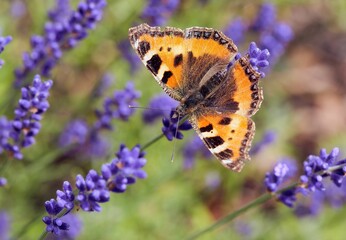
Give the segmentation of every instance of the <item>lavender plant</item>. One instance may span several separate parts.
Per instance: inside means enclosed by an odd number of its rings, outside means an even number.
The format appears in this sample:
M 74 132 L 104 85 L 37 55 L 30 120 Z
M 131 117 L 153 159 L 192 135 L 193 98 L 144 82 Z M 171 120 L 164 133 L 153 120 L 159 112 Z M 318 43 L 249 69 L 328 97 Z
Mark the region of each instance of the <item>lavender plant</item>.
M 185 236 L 174 230 L 173 238 L 186 238 L 187 232 L 198 228 L 212 219 L 217 219 L 214 224 L 191 236 L 191 240 L 230 221 L 250 209 L 261 206 L 272 198 L 289 207 L 298 215 L 317 213 L 324 201 L 340 206 L 345 203 L 345 186 L 346 160 L 341 158 L 339 149 L 335 148 L 329 153 L 322 149 L 318 156 L 310 155 L 299 168 L 292 159 L 281 158 L 272 170 L 262 177 L 258 174 L 251 176 L 256 182 L 264 177 L 262 189 L 268 192 L 239 208 L 232 202 L 247 202 L 249 197 L 242 199 L 236 194 L 244 176 L 232 176 L 230 185 L 224 172 L 201 168 L 196 177 L 192 176 L 194 163 L 198 157 L 208 158 L 210 153 L 197 136 L 183 146 L 184 167 L 191 169 L 188 174 L 162 164 L 165 160 L 156 161 L 152 158 L 168 141 L 157 142 L 161 137 L 170 140 L 183 138 L 182 132 L 191 129 L 191 125 L 183 119 L 175 119 L 171 110 L 178 104 L 166 95 L 156 95 L 149 103 L 149 109 L 142 112 L 142 123 L 134 117 L 135 109 L 128 106 L 139 106 L 138 99 L 144 94 L 135 89 L 133 82 L 128 82 L 123 90 L 116 90 L 112 96 L 105 96 L 105 90 L 111 90 L 111 77 L 107 75 L 89 91 L 88 110 L 101 102 L 103 107 L 90 116 L 82 112 L 70 113 L 71 109 L 68 103 L 56 112 L 56 107 L 66 95 L 61 86 L 69 81 L 79 81 L 74 90 L 77 94 L 90 84 L 86 77 L 76 76 L 66 68 L 58 77 L 53 70 L 65 52 L 77 47 L 80 41 L 87 38 L 90 30 L 98 26 L 102 17 L 116 9 L 111 28 L 117 28 L 133 22 L 133 16 L 126 18 L 126 11 L 118 13 L 120 3 L 108 1 L 108 8 L 105 0 L 81 0 L 75 9 L 69 0 L 56 0 L 55 6 L 47 12 L 48 19 L 42 36 L 33 36 L 31 40 L 31 52 L 23 54 L 23 65 L 15 70 L 15 86 L 22 86 L 21 97 L 14 111 L 13 117 L 8 113 L 0 118 L 0 187 L 6 186 L 0 189 L 0 200 L 7 212 L 0 212 L 0 239 L 19 239 L 41 227 L 42 231 L 41 239 L 75 239 L 81 231 L 81 223 L 74 213 L 79 210 L 85 212 L 98 212 L 115 206 L 105 205 L 118 193 L 126 193 L 129 186 L 150 175 L 158 179 L 158 183 L 150 181 L 123 196 L 118 195 L 116 215 L 112 213 L 112 227 L 117 226 L 116 234 L 120 234 L 131 224 L 131 233 L 137 220 L 140 224 L 138 235 L 144 236 L 146 228 L 152 235 L 159 223 L 160 236 L 166 236 L 177 224 Z M 247 55 L 253 68 L 263 76 L 272 71 L 293 35 L 291 28 L 286 24 L 277 20 L 275 6 L 265 3 L 253 19 L 237 18 L 225 29 L 225 33 L 233 39 L 241 49 L 249 47 L 235 58 Z M 177 1 L 149 1 L 137 17 L 153 25 L 164 25 L 175 12 L 186 10 L 188 3 Z M 137 63 L 129 49 L 128 42 L 116 41 L 115 45 L 125 59 L 131 62 L 131 77 L 137 81 L 135 85 L 144 86 Z M 95 64 L 104 61 L 107 38 L 104 43 L 100 41 L 101 55 L 89 55 L 87 60 L 94 63 L 78 66 L 79 72 L 89 74 L 88 70 L 103 72 L 106 67 Z M 118 141 L 142 142 L 144 138 L 144 145 L 130 148 L 122 144 L 112 160 L 107 163 L 94 161 L 101 156 L 105 157 Z M 32 212 L 40 212 L 45 206 L 46 212 L 39 224 L 32 221 L 18 230 L 19 226 L 29 214 L 17 206 L 24 205 L 26 210 L 29 203 Z M 252 149 L 250 155 L 255 155 L 280 136 L 275 132 L 266 132 Z M 145 191 L 150 192 L 149 197 L 143 196 L 138 199 L 145 204 L 132 211 L 127 205 Z M 153 134 L 144 124 L 153 124 L 162 118 L 161 135 L 159 128 Z M 109 68 L 121 71 L 119 81 L 123 81 L 125 68 L 118 61 Z M 119 219 L 128 217 L 134 211 L 137 219 L 127 219 L 126 228 L 119 224 Z M 10 41 L 11 37 L 0 38 L 0 54 Z M 62 181 L 62 188 L 56 191 L 56 196 L 42 204 L 42 198 L 47 199 Z M 21 221 L 10 221 L 10 215 L 14 212 L 21 212 Z M 60 115 L 71 119 L 64 128 L 59 125 Z M 21 9 L 16 18 L 21 19 L 32 12 Z M 181 224 L 181 213 L 189 215 L 188 224 Z M 150 147 L 151 152 L 149 165 L 143 151 Z M 224 209 L 238 208 L 224 218 Z M 24 160 L 17 163 L 10 162 L 11 157 Z M 159 205 L 166 210 L 159 213 L 154 207 Z M 172 222 L 167 232 L 166 220 L 161 214 Z M 17 208 L 12 212 L 11 201 L 16 201 Z M 259 40 L 248 45 L 246 40 L 251 38 Z M 51 80 L 42 80 L 49 75 L 54 80 L 54 88 Z M 126 198 L 126 204 L 121 205 L 122 197 Z M 176 189 L 175 182 L 184 183 Z M 132 133 L 138 129 L 143 130 L 145 136 L 140 132 Z M 43 116 L 47 125 L 41 126 Z M 98 51 L 87 47 L 87 52 Z M 14 197 L 13 192 L 23 194 Z M 155 195 L 162 193 L 157 201 Z M 298 168 L 304 171 L 297 175 Z M 47 130 L 39 134 L 41 128 Z M 16 229 L 10 235 L 10 229 Z M 28 84 L 33 75 L 33 82 Z M 178 202 L 176 196 L 182 197 Z

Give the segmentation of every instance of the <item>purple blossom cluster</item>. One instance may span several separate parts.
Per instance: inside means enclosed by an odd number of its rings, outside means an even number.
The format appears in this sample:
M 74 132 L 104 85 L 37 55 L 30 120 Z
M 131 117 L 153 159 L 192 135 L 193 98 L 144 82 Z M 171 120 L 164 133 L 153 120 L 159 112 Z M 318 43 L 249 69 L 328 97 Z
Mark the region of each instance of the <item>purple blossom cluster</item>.
M 282 202 L 289 207 L 293 207 L 297 199 L 296 194 L 301 193 L 304 195 L 308 195 L 309 193 L 322 192 L 326 191 L 325 185 L 326 179 L 329 179 L 332 184 L 338 188 L 342 187 L 345 183 L 346 163 L 346 159 L 341 160 L 337 160 L 339 155 L 339 148 L 335 148 L 328 154 L 324 148 L 320 152 L 319 156 L 311 155 L 304 161 L 304 174 L 300 176 L 300 184 L 284 190 L 279 190 L 283 183 L 294 176 L 296 167 L 293 166 L 286 163 L 279 163 L 275 166 L 273 171 L 267 173 L 265 178 L 264 183 L 268 191 L 274 193 L 278 193 L 278 200 Z
M 15 158 L 20 159 L 23 157 L 20 149 L 25 148 L 35 143 L 35 137 L 39 132 L 41 128 L 40 122 L 43 114 L 48 110 L 49 104 L 47 99 L 49 95 L 49 91 L 52 86 L 53 82 L 50 80 L 42 82 L 40 76 L 36 74 L 31 86 L 21 88 L 21 95 L 22 95 L 14 112 L 15 115 L 13 120 L 9 120 L 5 117 L 0 117 L 0 153 L 5 151 Z
M 178 102 L 166 94 L 158 94 L 151 99 L 146 110 L 143 111 L 143 113 L 142 118 L 145 123 L 150 124 L 154 123 L 157 119 L 161 119 L 163 117 L 169 117 L 171 112 L 171 109 L 175 109 L 178 105 Z
M 134 184 L 137 179 L 143 179 L 147 177 L 146 172 L 142 169 L 146 163 L 145 154 L 138 145 L 130 149 L 123 145 L 121 145 L 116 157 L 109 163 L 103 165 L 100 174 L 96 171 L 92 169 L 84 178 L 82 175 L 77 175 L 74 189 L 68 181 L 63 182 L 63 190 L 57 190 L 57 198 L 45 202 L 45 206 L 48 216 L 43 217 L 43 221 L 46 225 L 46 231 L 59 235 L 70 229 L 70 226 L 62 217 L 70 213 L 73 209 L 77 207 L 89 212 L 95 211 L 100 212 L 102 207 L 99 205 L 110 200 L 110 192 L 121 193 L 125 192 L 129 184 Z
M 31 39 L 31 45 L 32 51 L 23 54 L 23 66 L 15 70 L 16 81 L 14 85 L 18 87 L 23 85 L 23 82 L 29 74 L 37 70 L 44 76 L 49 76 L 52 69 L 57 63 L 62 56 L 63 52 L 76 46 L 78 42 L 87 37 L 89 30 L 94 28 L 97 22 L 101 20 L 103 12 L 103 8 L 107 5 L 105 0 L 82 0 L 75 11 L 70 10 L 69 1 L 67 0 L 56 0 L 56 5 L 54 9 L 49 12 L 48 16 L 50 21 L 46 23 L 44 36 L 33 36 Z
M 270 56 L 268 59 L 272 67 L 273 65 L 284 52 L 287 45 L 293 38 L 293 32 L 290 26 L 286 23 L 277 21 L 276 14 L 276 10 L 275 6 L 269 3 L 264 3 L 261 7 L 258 12 L 257 16 L 251 21 L 247 21 L 241 18 L 237 18 L 234 20 L 225 28 L 224 33 L 232 39 L 238 45 L 244 43 L 245 37 L 248 32 L 250 34 L 257 33 L 259 38 L 258 45 L 261 49 L 266 49 L 270 52 Z M 259 62 L 258 64 L 263 64 Z
M 10 43 L 12 40 L 12 38 L 13 37 L 9 36 L 4 37 L 0 36 L 0 55 L 4 50 L 6 45 Z M 0 69 L 3 66 L 4 62 L 1 58 L 0 61 Z
M 95 124 L 96 129 L 100 128 L 104 128 L 108 129 L 111 128 L 110 124 L 111 118 L 120 119 L 124 121 L 128 121 L 129 117 L 133 115 L 135 111 L 134 107 L 138 106 L 136 101 L 141 95 L 140 91 L 135 90 L 134 83 L 130 81 L 126 84 L 124 91 L 118 91 L 114 92 L 113 96 L 105 99 L 103 106 L 103 111 L 97 111 L 96 115 L 97 115 L 98 120 Z
M 182 131 L 186 131 L 192 129 L 192 125 L 186 120 L 182 122 L 183 118 L 184 117 L 175 117 L 175 110 L 173 109 L 170 114 L 170 117 L 163 117 L 162 120 L 163 125 L 162 130 L 163 133 L 169 141 L 172 141 L 174 138 L 179 139 L 183 139 L 184 135 L 180 132 Z
M 140 92 L 135 89 L 133 82 L 128 82 L 126 85 L 124 90 L 114 92 L 112 97 L 107 97 L 103 103 L 103 109 L 95 112 L 97 120 L 91 127 L 84 120 L 76 119 L 67 124 L 64 130 L 60 136 L 59 145 L 65 147 L 75 143 L 76 147 L 76 150 L 86 156 L 91 156 L 102 157 L 106 155 L 108 150 L 108 142 L 101 136 L 101 130 L 113 130 L 112 123 L 112 119 L 119 119 L 123 121 L 128 121 L 130 117 L 134 114 L 135 110 L 134 108 L 130 108 L 129 106 L 137 106 L 136 100 L 141 96 Z M 107 82 L 109 80 L 109 76 L 106 79 Z
M 180 0 L 149 0 L 147 5 L 144 9 L 142 13 L 141 18 L 145 21 L 150 25 L 157 26 L 163 25 L 165 24 L 167 20 L 179 6 L 180 2 Z

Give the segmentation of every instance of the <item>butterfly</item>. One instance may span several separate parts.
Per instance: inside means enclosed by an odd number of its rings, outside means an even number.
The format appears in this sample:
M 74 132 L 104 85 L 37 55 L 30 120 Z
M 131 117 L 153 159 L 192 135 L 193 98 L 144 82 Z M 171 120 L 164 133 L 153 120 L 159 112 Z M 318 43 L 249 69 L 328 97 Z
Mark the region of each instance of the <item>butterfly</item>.
M 255 124 L 251 118 L 258 110 L 263 99 L 263 90 L 258 85 L 260 74 L 251 66 L 248 55 L 235 60 L 238 49 L 233 41 L 221 32 L 211 28 L 199 27 L 192 27 L 184 30 L 173 27 L 151 27 L 145 23 L 129 29 L 129 40 L 141 60 L 167 94 L 181 104 L 175 109 L 179 116 L 187 115 L 189 121 L 204 143 L 211 152 L 226 168 L 240 172 L 245 162 L 250 159 L 249 152 L 255 131 Z

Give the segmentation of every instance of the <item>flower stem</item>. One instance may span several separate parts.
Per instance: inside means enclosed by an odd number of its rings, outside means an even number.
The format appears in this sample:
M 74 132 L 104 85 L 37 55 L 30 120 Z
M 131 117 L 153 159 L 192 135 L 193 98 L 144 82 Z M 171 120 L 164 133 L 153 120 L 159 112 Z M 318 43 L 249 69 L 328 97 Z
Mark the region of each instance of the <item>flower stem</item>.
M 273 195 L 269 193 L 267 193 L 262 195 L 256 199 L 237 210 L 231 213 L 225 217 L 217 221 L 213 224 L 206 228 L 194 234 L 188 238 L 187 239 L 189 240 L 196 239 L 202 235 L 219 227 L 231 221 L 241 214 L 252 208 L 261 204 L 267 201 L 273 197 Z
M 141 149 L 142 150 L 144 150 L 149 147 L 156 142 L 161 139 L 164 135 L 165 134 L 161 134 L 159 135 L 150 141 L 148 142 L 144 145 L 143 146 Z

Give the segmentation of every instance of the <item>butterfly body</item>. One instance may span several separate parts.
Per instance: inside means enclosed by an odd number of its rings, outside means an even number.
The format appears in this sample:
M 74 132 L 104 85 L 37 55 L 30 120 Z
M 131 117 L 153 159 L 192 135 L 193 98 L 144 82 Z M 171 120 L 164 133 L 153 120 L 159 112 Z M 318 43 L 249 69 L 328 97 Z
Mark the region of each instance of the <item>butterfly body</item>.
M 250 118 L 259 108 L 263 98 L 262 89 L 258 87 L 259 73 L 254 70 L 249 63 L 248 58 L 244 57 L 236 61 L 230 66 L 231 61 L 237 53 L 237 48 L 233 42 L 221 32 L 210 28 L 193 27 L 185 30 L 169 27 L 162 29 L 158 27 L 151 27 L 146 24 L 142 24 L 129 30 L 129 37 L 132 45 L 143 62 L 167 94 L 181 103 L 176 110 L 179 116 L 187 116 L 192 125 L 210 151 L 218 158 L 225 167 L 235 171 L 240 171 L 245 161 L 249 159 L 248 153 L 256 126 Z

